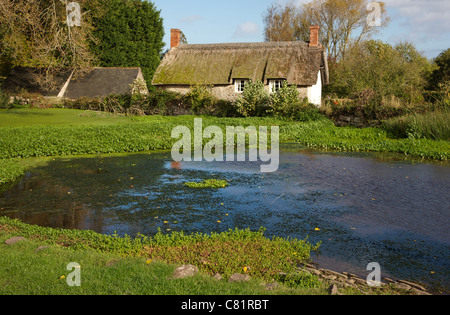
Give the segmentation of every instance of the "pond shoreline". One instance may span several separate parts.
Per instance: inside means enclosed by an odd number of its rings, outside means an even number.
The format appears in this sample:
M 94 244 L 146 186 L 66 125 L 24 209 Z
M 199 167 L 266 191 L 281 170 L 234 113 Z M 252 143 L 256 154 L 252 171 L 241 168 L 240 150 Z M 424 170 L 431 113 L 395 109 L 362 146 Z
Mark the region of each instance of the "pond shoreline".
M 317 276 L 319 280 L 325 287 L 330 295 L 352 295 L 356 294 L 369 295 L 379 294 L 396 295 L 434 295 L 425 288 L 418 284 L 412 282 L 401 280 L 394 280 L 390 278 L 383 278 L 384 281 L 374 286 L 368 284 L 368 280 L 365 280 L 352 273 L 346 272 L 339 273 L 328 269 L 324 269 L 309 263 L 297 268 L 297 272 L 305 273 L 313 276 Z M 0 224 L 0 237 L 4 231 L 5 235 L 9 235 L 3 243 L 8 246 L 13 246 L 17 243 L 29 240 L 22 236 L 17 236 L 21 233 L 14 234 L 15 227 Z M 54 245 L 46 242 L 36 248 L 35 253 L 42 251 Z M 265 284 L 266 290 L 272 290 L 279 286 L 278 282 L 269 282 Z M 278 273 L 279 278 L 288 277 L 288 273 Z M 233 276 L 240 275 L 245 276 L 247 281 L 251 278 L 247 275 L 234 273 Z M 220 274 L 216 273 L 213 278 L 221 280 Z M 31 240 L 37 237 L 32 235 Z M 177 264 L 183 264 L 182 261 Z

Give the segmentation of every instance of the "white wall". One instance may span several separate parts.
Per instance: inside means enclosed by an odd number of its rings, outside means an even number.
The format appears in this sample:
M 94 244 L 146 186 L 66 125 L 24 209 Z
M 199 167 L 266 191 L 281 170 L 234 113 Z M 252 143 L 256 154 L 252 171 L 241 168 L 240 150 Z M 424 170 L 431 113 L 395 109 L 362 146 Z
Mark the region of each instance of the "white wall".
M 308 87 L 308 98 L 309 102 L 317 106 L 317 107 L 321 107 L 322 95 L 322 85 L 321 74 L 319 70 L 318 75 L 317 84 L 311 87 Z

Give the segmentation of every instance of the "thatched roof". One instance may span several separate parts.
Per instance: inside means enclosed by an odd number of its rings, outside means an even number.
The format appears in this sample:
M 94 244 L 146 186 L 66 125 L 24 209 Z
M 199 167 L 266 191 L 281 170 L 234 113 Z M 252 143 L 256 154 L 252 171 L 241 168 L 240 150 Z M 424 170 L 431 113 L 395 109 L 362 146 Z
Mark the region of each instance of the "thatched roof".
M 328 76 L 325 53 L 323 47 L 309 47 L 308 43 L 301 41 L 295 42 L 234 43 L 228 44 L 182 45 L 171 49 L 165 56 L 157 70 L 153 79 L 152 85 L 192 85 L 199 84 L 222 85 L 231 84 L 234 79 L 248 79 L 265 82 L 269 79 L 285 79 L 291 84 L 302 86 L 311 86 L 317 84 L 317 75 L 320 69 L 325 69 L 324 83 L 328 83 Z

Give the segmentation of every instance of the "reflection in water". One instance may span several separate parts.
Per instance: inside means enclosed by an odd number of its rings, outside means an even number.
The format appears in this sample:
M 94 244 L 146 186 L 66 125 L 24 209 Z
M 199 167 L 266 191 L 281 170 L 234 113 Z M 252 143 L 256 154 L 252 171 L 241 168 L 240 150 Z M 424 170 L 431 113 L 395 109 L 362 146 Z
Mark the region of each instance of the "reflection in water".
M 389 161 L 357 157 L 347 154 L 334 155 L 308 152 L 296 147 L 288 147 L 281 153 L 279 171 L 272 174 L 261 174 L 258 163 L 241 162 L 201 163 L 192 162 L 172 163 L 170 153 L 140 154 L 118 157 L 100 157 L 69 160 L 57 159 L 49 165 L 32 170 L 14 187 L 0 195 L 0 214 L 20 219 L 27 223 L 53 227 L 93 230 L 103 234 L 154 235 L 157 231 L 218 232 L 236 228 L 257 230 L 261 227 L 266 227 L 266 235 L 308 239 L 311 243 L 322 242 L 320 255 L 314 260 L 326 268 L 367 276 L 366 266 L 371 262 L 379 262 L 385 274 L 396 277 L 436 284 L 449 288 L 449 248 L 450 244 L 448 191 L 450 187 L 450 169 L 446 166 Z M 218 190 L 192 190 L 182 184 L 188 181 L 199 181 L 208 178 L 220 178 L 230 181 L 230 187 Z

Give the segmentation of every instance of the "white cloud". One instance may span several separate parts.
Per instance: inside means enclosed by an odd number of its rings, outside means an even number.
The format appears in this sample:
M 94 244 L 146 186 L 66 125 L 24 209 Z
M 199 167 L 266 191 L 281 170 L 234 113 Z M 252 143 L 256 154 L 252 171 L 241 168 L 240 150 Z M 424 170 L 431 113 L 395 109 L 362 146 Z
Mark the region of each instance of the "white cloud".
M 234 37 L 247 37 L 257 35 L 259 32 L 259 25 L 255 23 L 251 22 L 247 22 L 238 25 L 236 30 L 234 34 Z
M 391 19 L 391 23 L 402 27 L 398 31 L 391 36 L 391 40 L 395 42 L 402 40 L 410 41 L 423 48 L 424 51 L 431 51 L 434 49 L 443 49 L 448 48 L 450 29 L 450 2 L 445 0 L 386 0 L 387 9 Z

